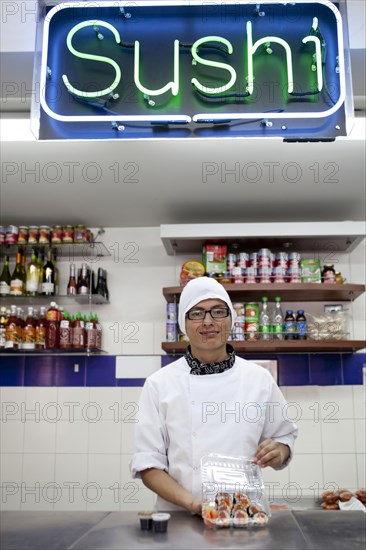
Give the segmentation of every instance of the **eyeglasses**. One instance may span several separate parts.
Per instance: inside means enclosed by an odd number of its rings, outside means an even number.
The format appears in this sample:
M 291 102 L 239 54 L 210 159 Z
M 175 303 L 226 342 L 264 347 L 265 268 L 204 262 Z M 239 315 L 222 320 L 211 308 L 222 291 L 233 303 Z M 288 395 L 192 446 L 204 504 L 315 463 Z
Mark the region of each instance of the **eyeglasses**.
M 194 321 L 204 320 L 208 312 L 213 319 L 223 319 L 229 316 L 230 310 L 226 307 L 216 306 L 208 310 L 206 310 L 199 308 L 194 308 L 187 312 L 186 316 L 189 320 Z

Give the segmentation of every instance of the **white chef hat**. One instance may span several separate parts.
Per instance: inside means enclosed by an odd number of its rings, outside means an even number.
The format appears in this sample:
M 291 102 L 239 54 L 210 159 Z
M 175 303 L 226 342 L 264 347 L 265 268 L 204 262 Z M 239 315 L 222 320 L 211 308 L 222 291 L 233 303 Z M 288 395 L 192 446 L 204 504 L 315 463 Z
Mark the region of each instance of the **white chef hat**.
M 218 299 L 224 301 L 230 309 L 232 323 L 232 327 L 236 319 L 236 314 L 229 296 L 223 285 L 212 278 L 206 277 L 199 277 L 188 282 L 181 294 L 178 313 L 178 321 L 181 331 L 186 335 L 185 322 L 185 317 L 187 312 L 198 303 L 204 300 L 211 299 Z

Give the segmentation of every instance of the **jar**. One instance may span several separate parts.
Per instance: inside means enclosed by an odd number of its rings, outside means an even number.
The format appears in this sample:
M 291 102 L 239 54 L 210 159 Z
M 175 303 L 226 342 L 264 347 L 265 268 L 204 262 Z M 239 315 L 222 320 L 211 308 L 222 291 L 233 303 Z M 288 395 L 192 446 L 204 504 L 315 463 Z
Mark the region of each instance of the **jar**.
M 49 244 L 50 242 L 50 227 L 45 225 L 41 225 L 39 229 L 39 243 L 42 244 Z
M 71 225 L 67 225 L 63 227 L 62 240 L 63 243 L 72 243 L 74 238 L 74 227 Z
M 336 283 L 336 273 L 333 264 L 325 264 L 323 268 L 321 276 L 322 280 L 323 283 L 332 284 Z
M 16 244 L 18 240 L 18 227 L 13 225 L 11 225 L 6 228 L 5 243 L 8 244 Z
M 6 234 L 4 226 L 1 225 L 0 228 L 0 244 L 4 244 L 5 242 L 5 234 Z
M 343 284 L 345 282 L 343 277 L 341 273 L 340 272 L 336 272 L 336 283 L 339 284 Z
M 37 244 L 38 242 L 39 230 L 38 226 L 37 226 L 31 225 L 33 226 L 29 226 L 28 233 L 28 243 L 31 244 Z
M 77 225 L 75 226 L 74 235 L 74 242 L 84 243 L 87 242 L 87 236 L 86 227 L 83 225 Z
M 63 234 L 61 225 L 57 225 L 53 226 L 51 234 L 51 243 L 54 244 L 60 244 L 62 241 L 62 236 Z
M 28 227 L 26 226 L 19 226 L 18 239 L 18 244 L 26 244 L 28 241 Z

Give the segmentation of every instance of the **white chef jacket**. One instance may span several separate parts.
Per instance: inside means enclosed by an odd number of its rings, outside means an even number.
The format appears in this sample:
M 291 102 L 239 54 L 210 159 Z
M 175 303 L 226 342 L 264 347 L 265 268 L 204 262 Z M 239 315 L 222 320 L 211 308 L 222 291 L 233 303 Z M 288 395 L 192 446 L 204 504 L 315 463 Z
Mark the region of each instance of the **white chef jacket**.
M 204 375 L 191 375 L 187 360 L 183 357 L 147 377 L 139 402 L 138 421 L 135 426 L 135 452 L 130 463 L 130 471 L 133 478 L 140 478 L 140 472 L 148 468 L 164 469 L 182 486 L 198 498 L 202 498 L 202 489 L 200 465 L 201 457 L 210 453 L 217 453 L 229 456 L 240 456 L 253 457 L 259 443 L 268 438 L 289 445 L 290 457 L 280 469 L 287 465 L 293 453 L 294 442 L 297 436 L 297 427 L 288 417 L 287 404 L 284 397 L 272 376 L 265 368 L 237 356 L 233 367 L 221 373 Z M 182 510 L 158 496 L 156 506 L 158 510 Z

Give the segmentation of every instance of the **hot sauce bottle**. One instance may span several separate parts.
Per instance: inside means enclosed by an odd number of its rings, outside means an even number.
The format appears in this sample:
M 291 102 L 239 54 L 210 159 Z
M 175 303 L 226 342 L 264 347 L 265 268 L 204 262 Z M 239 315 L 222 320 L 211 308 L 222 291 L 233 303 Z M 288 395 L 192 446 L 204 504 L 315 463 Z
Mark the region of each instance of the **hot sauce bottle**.
M 51 303 L 46 315 L 46 348 L 51 349 L 55 349 L 59 348 L 60 340 L 60 314 L 56 302 L 51 302 Z

